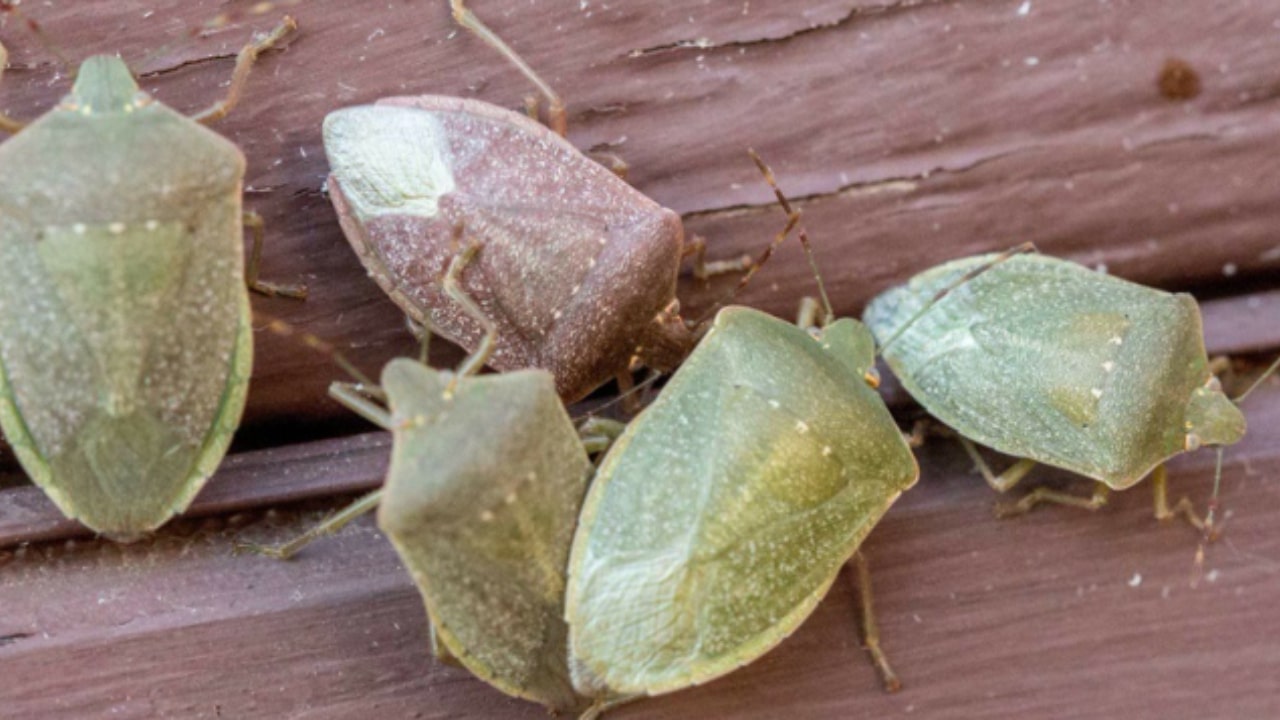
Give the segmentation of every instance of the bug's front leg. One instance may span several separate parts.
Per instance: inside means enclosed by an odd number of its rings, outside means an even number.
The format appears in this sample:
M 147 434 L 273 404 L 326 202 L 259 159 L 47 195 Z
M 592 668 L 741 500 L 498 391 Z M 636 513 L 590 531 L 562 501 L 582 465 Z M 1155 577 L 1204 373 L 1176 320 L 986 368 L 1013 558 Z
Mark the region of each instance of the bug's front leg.
M 880 675 L 886 692 L 896 692 L 901 689 L 902 683 L 891 667 L 880 645 L 880 638 L 873 608 L 869 564 L 864 554 L 858 551 L 850 562 L 854 576 L 854 583 L 860 607 L 860 622 L 864 647 L 868 653 L 871 661 Z
M 0 130 L 9 133 L 16 133 L 25 127 L 26 123 L 14 119 L 7 115 L 0 113 Z M 6 49 L 2 43 L 0 43 L 0 74 L 2 74 L 7 66 L 8 53 Z

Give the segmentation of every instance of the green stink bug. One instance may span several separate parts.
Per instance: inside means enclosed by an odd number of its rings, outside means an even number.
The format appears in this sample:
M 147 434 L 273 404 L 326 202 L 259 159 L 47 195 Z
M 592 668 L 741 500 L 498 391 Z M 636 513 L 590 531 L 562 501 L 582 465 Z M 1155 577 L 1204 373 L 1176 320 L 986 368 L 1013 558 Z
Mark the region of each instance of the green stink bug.
M 566 610 L 579 693 L 620 698 L 664 693 L 714 679 L 756 659 L 789 635 L 807 618 L 870 530 L 900 494 L 915 483 L 919 472 L 910 448 L 872 385 L 875 344 L 869 329 L 849 317 L 810 329 L 812 312 L 802 313 L 801 328 L 748 308 L 728 307 L 718 313 L 712 326 L 655 401 L 631 422 L 604 458 L 584 504 L 570 562 Z M 868 626 L 867 644 L 889 687 L 897 686 Z
M 1022 512 L 1045 500 L 1096 509 L 1105 503 L 1109 489 L 1126 489 L 1151 473 L 1158 519 L 1181 513 L 1196 527 L 1205 527 L 1186 497 L 1169 509 L 1163 463 L 1174 455 L 1206 445 L 1230 445 L 1240 440 L 1246 430 L 1244 416 L 1221 389 L 1206 357 L 1198 307 L 1190 295 L 1166 293 L 1090 270 L 1071 262 L 1038 255 L 1013 256 L 993 264 L 991 255 L 956 260 L 924 272 L 872 300 L 863 319 L 882 341 L 885 360 L 910 394 L 932 414 L 963 437 L 1021 459 L 999 476 L 992 473 L 968 441 L 965 446 L 990 484 L 1002 493 L 1014 485 L 1037 463 L 1053 465 L 1099 481 L 1092 498 L 1082 498 L 1039 487 L 1003 512 Z M 943 295 L 955 280 L 984 266 L 988 269 Z
M 223 457 L 244 405 L 252 360 L 252 339 L 245 279 L 257 290 L 302 294 L 256 281 L 261 232 L 255 231 L 254 260 L 246 271 L 242 245 L 244 157 L 233 144 L 197 123 L 222 117 L 235 104 L 254 59 L 296 26 L 288 17 L 272 33 L 241 50 L 227 98 L 189 119 L 143 93 L 119 57 L 97 56 L 85 60 L 70 94 L 55 108 L 21 130 L 0 147 L 0 424 L 27 472 L 65 514 L 114 539 L 130 540 L 157 527 L 187 506 Z
M 585 709 L 589 701 L 578 696 L 571 685 L 563 607 L 566 562 L 578 514 L 593 468 L 586 451 L 602 438 L 581 438 L 560 401 L 552 375 L 540 368 L 474 377 L 493 347 L 495 328 L 459 289 L 458 276 L 479 246 L 473 244 L 452 261 L 441 290 L 486 327 L 489 334 L 456 372 L 439 371 L 410 359 L 394 359 L 382 370 L 381 387 L 335 383 L 330 393 L 348 407 L 394 435 L 392 457 L 385 485 L 301 536 L 277 548 L 249 547 L 265 554 L 287 559 L 312 540 L 377 507 L 378 525 L 389 538 L 421 593 L 430 622 L 433 650 L 439 659 L 455 661 L 503 692 L 559 710 Z

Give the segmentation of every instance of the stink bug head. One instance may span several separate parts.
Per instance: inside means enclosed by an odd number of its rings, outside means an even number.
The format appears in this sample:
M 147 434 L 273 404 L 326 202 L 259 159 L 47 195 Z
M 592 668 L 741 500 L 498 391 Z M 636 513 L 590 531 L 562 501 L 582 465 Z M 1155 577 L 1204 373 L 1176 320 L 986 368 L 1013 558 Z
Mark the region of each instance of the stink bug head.
M 129 111 L 148 97 L 139 87 L 129 68 L 119 56 L 97 55 L 86 59 L 81 65 L 71 92 L 62 104 L 85 113 L 112 113 Z
M 818 339 L 823 348 L 840 360 L 856 376 L 864 378 L 873 371 L 876 353 L 875 340 L 869 328 L 861 322 L 851 318 L 842 318 L 818 331 Z
M 1187 429 L 1187 445 L 1189 450 L 1204 445 L 1231 445 L 1240 441 L 1246 433 L 1246 419 L 1236 403 L 1225 395 L 1216 379 L 1212 379 L 1206 384 L 1193 390 L 1188 401 L 1185 424 Z

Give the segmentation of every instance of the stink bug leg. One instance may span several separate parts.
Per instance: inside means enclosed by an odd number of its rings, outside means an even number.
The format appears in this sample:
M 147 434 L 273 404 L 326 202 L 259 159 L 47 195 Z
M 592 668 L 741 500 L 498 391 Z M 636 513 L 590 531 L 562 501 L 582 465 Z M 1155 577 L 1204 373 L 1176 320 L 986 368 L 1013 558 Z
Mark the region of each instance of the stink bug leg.
M 567 117 L 564 104 L 559 95 L 499 36 L 488 28 L 465 4 L 465 0 L 450 0 L 453 16 L 456 22 L 477 36 L 501 54 L 523 74 L 538 90 L 548 102 L 549 127 L 558 135 L 564 137 L 567 131 Z M 529 115 L 536 119 L 538 115 L 536 100 L 529 103 Z
M 214 122 L 226 116 L 238 103 L 252 67 L 261 53 L 271 48 L 287 35 L 296 30 L 298 26 L 292 17 L 286 15 L 278 26 L 261 38 L 243 47 L 238 54 L 231 81 L 225 96 L 206 109 L 191 116 L 194 121 L 204 124 Z
M 247 287 L 251 290 L 270 297 L 282 296 L 305 300 L 308 291 L 306 285 L 286 285 L 260 280 L 259 275 L 265 235 L 264 221 L 258 213 L 250 211 L 243 214 L 244 225 L 249 229 L 252 237 L 251 253 L 246 266 L 245 279 Z
M 0 131 L 8 133 L 15 133 L 25 127 L 25 123 L 12 118 L 5 114 L 0 113 Z M 1 76 L 7 67 L 8 57 L 7 49 L 0 42 L 0 74 Z

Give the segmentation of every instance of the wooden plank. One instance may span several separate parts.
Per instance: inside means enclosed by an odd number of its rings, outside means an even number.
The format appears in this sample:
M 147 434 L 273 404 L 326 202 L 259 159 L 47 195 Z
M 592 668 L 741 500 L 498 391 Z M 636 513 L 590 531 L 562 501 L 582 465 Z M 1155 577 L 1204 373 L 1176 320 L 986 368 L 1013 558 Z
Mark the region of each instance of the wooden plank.
M 348 494 L 377 487 L 385 476 L 390 450 L 390 434 L 378 432 L 242 453 L 227 458 L 184 516 L 195 517 L 232 513 L 251 508 L 293 502 L 313 497 Z M 63 517 L 58 509 L 33 485 L 0 491 L 0 549 L 16 544 L 84 537 L 90 534 L 84 527 Z
M 1020 2 L 826 0 L 699 4 L 660 0 L 613 3 L 504 3 L 476 0 L 473 6 L 567 97 L 572 141 L 581 147 L 605 146 L 627 157 L 636 187 L 685 214 L 690 230 L 707 235 L 714 258 L 760 249 L 781 218 L 743 151 L 754 144 L 766 155 L 805 212 L 839 312 L 856 313 L 873 293 L 940 260 L 1021 242 L 1138 280 L 1170 288 L 1213 288 L 1219 293 L 1274 276 L 1280 254 L 1273 230 L 1280 222 L 1280 170 L 1269 158 L 1280 118 L 1274 111 L 1279 48 L 1268 33 L 1276 18 L 1266 2 L 1239 2 L 1207 12 L 1195 0 L 1074 1 Z M 250 3 L 128 0 L 109 3 L 46 3 L 25 8 L 72 55 L 121 51 L 144 75 L 144 87 L 181 110 L 196 110 L 218 95 L 240 43 L 287 9 L 302 27 L 285 52 L 264 56 L 239 109 L 217 126 L 248 155 L 248 205 L 267 218 L 270 240 L 263 268 L 271 277 L 310 282 L 313 292 L 306 304 L 257 299 L 257 306 L 334 340 L 370 369 L 413 346 L 398 314 L 364 273 L 343 239 L 321 190 L 326 168 L 318 129 L 326 111 L 392 94 L 461 94 L 515 107 L 530 88 L 493 52 L 452 25 L 445 1 L 390 3 L 282 3 L 269 15 L 253 15 Z M 323 397 L 334 372 L 327 361 L 262 333 L 242 446 L 260 447 L 351 430 L 343 410 Z M 0 109 L 31 118 L 66 92 L 66 70 L 13 21 L 1 31 L 13 64 L 0 86 Z M 788 316 L 813 283 L 798 250 L 787 247 L 740 300 Z M 1173 102 L 1158 94 L 1155 76 L 1172 53 L 1189 61 L 1202 75 L 1203 93 L 1188 102 Z M 230 6 L 232 23 L 191 40 L 189 31 Z M 689 307 L 704 307 L 709 296 L 692 280 L 683 285 Z
M 850 583 L 840 581 L 812 618 L 794 636 L 758 662 L 707 686 L 618 709 L 615 718 L 774 717 L 1074 717 L 1273 717 L 1280 708 L 1274 680 L 1280 673 L 1277 651 L 1280 537 L 1272 530 L 1280 519 L 1280 384 L 1273 383 L 1249 402 L 1255 432 L 1227 453 L 1224 504 L 1230 514 L 1225 539 L 1209 548 L 1205 577 L 1195 589 L 1188 586 L 1197 535 L 1182 523 L 1156 524 L 1145 487 L 1113 496 L 1112 504 L 1094 516 L 1068 508 L 1049 508 L 1016 520 L 995 520 L 990 511 L 994 498 L 951 442 L 930 443 L 921 454 L 924 480 L 895 506 L 868 541 L 884 642 L 907 686 L 899 695 L 884 695 L 855 638 Z M 546 717 L 540 708 L 506 698 L 460 670 L 429 659 L 421 603 L 385 539 L 363 521 L 287 563 L 230 553 L 231 539 L 278 540 L 323 514 L 311 511 L 252 516 L 236 528 L 181 522 L 150 543 L 124 547 L 100 542 L 40 545 L 9 556 L 0 569 L 0 705 L 6 717 L 52 718 L 339 718 L 375 714 L 384 718 Z M 1204 503 L 1214 454 L 1203 452 L 1177 460 L 1171 469 L 1172 488 Z M 1060 483 L 1063 477 L 1037 470 L 1037 478 Z

